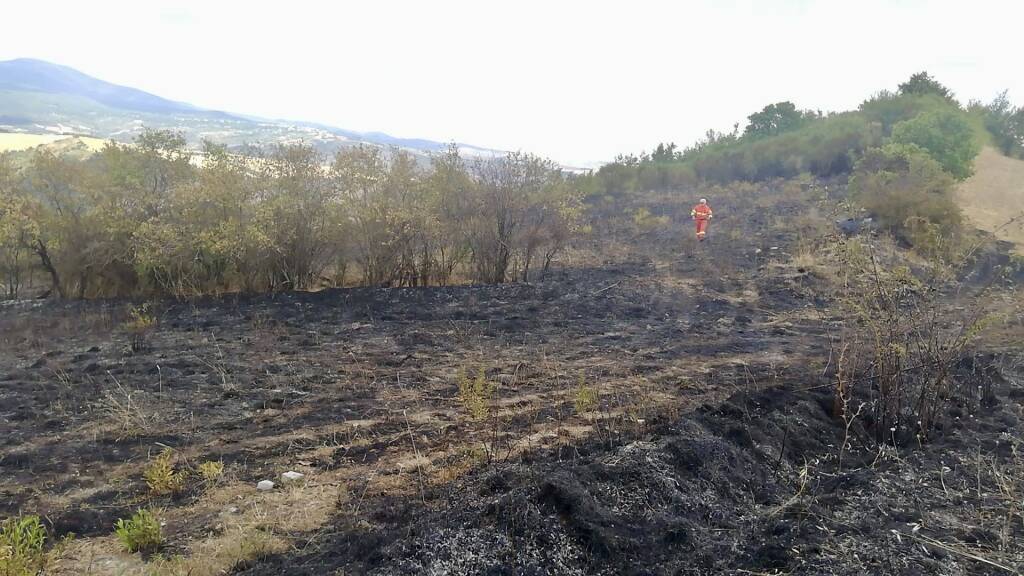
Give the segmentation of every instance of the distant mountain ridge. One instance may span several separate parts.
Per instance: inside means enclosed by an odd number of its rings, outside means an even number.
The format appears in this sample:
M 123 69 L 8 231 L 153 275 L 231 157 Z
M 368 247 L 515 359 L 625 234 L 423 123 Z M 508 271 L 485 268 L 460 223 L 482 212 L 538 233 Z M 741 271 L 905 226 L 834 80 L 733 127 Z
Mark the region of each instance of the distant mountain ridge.
M 110 107 L 152 113 L 195 113 L 204 111 L 190 104 L 172 101 L 137 89 L 117 85 L 94 78 L 69 67 L 35 59 L 23 58 L 0 62 L 0 90 L 24 91 L 83 96 Z
M 266 119 L 200 108 L 187 103 L 174 101 L 134 88 L 113 84 L 90 76 L 70 67 L 30 58 L 0 61 L 0 132 L 47 133 L 76 134 L 127 141 L 146 128 L 181 130 L 193 145 L 205 139 L 230 146 L 305 142 L 328 154 L 344 147 L 365 144 L 401 148 L 421 154 L 440 151 L 449 144 L 425 139 L 401 138 L 378 132 L 363 133 L 312 122 Z M 469 156 L 494 155 L 500 151 L 459 143 L 460 150 Z

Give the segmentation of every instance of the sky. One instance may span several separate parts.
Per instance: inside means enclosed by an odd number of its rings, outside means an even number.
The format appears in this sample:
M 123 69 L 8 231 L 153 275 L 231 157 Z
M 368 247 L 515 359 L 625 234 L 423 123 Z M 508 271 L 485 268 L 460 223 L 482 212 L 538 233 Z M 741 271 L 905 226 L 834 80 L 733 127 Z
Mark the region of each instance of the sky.
M 4 2 L 0 58 L 32 57 L 67 65 L 98 78 L 211 109 L 268 117 L 320 122 L 348 129 L 533 152 L 568 165 L 588 166 L 667 141 L 688 145 L 710 129 L 727 130 L 767 104 L 788 99 L 802 108 L 830 111 L 850 109 L 878 90 L 893 89 L 914 72 L 926 70 L 952 89 L 961 101 L 988 100 L 1006 88 L 1013 103 L 1024 104 L 1024 41 L 1019 39 L 1024 0 L 764 0 L 652 1 L 492 0 L 258 1 L 171 0 L 133 1 L 35 0 Z

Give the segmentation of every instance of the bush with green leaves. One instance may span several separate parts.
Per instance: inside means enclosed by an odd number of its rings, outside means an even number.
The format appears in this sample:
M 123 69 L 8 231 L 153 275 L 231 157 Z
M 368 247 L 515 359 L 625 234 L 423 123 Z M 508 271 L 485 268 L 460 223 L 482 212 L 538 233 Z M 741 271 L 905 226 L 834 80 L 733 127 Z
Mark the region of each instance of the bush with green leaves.
M 891 142 L 898 144 L 906 144 L 915 145 L 926 151 L 933 158 L 948 172 L 959 180 L 967 179 L 973 172 L 973 161 L 980 149 L 971 126 L 962 112 L 947 109 L 924 112 L 912 119 L 896 124 L 893 128 Z
M 987 104 L 983 105 L 979 102 L 974 102 L 969 106 L 969 111 L 980 117 L 986 129 L 991 136 L 993 144 L 1005 154 L 1012 157 L 1024 158 L 1024 107 L 1016 107 L 1011 104 L 1005 90 Z
M 484 420 L 492 411 L 492 403 L 495 387 L 487 378 L 484 368 L 480 368 L 475 377 L 471 377 L 465 370 L 460 371 L 458 378 L 458 385 L 459 399 L 472 420 Z
M 882 226 L 903 241 L 912 245 L 918 240 L 914 233 L 930 229 L 919 225 L 925 221 L 949 236 L 955 236 L 960 229 L 962 218 L 961 212 L 953 197 L 954 180 L 933 158 L 918 146 L 906 144 L 888 144 L 883 147 L 869 150 L 857 164 L 850 181 L 850 189 L 856 201 L 876 218 Z
M 185 476 L 174 468 L 173 461 L 173 452 L 169 449 L 165 449 L 156 458 L 152 460 L 143 472 L 143 476 L 151 493 L 157 496 L 176 494 L 185 488 Z
M 159 518 L 151 511 L 140 509 L 129 519 L 119 519 L 115 525 L 115 534 L 125 550 L 131 553 L 138 552 L 151 552 L 157 550 L 162 542 L 162 532 Z
M 900 84 L 898 88 L 900 95 L 931 95 L 936 96 L 950 103 L 956 103 L 954 95 L 948 88 L 936 80 L 927 71 L 922 71 L 912 75 L 906 82 Z
M 34 576 L 43 568 L 45 561 L 43 550 L 46 539 L 46 531 L 37 515 L 26 516 L 6 519 L 0 526 L 0 575 L 7 576 Z
M 402 285 L 447 284 L 455 279 L 493 282 L 526 279 L 534 269 L 547 267 L 576 231 L 583 191 L 577 178 L 549 160 L 519 153 L 467 162 L 454 144 L 425 165 L 408 151 L 361 147 L 345 148 L 329 159 L 313 146 L 294 144 L 236 152 L 207 142 L 199 166 L 190 162 L 193 156 L 180 133 L 152 129 L 141 134 L 133 144 L 110 143 L 87 161 L 43 149 L 32 152 L 30 161 L 17 170 L 0 156 L 0 282 L 12 293 L 33 269 L 44 273 L 55 296 L 99 297 L 161 293 L 184 297 L 228 291 L 304 290 L 345 282 L 349 270 L 361 274 L 364 285 Z
M 594 387 L 587 384 L 585 377 L 581 374 L 578 378 L 577 385 L 574 391 L 573 398 L 575 411 L 578 415 L 594 411 L 599 407 L 599 402 L 600 398 L 598 390 Z
M 807 122 L 817 118 L 821 115 L 811 111 L 799 111 L 792 102 L 786 101 L 771 104 L 765 107 L 760 111 L 748 116 L 748 124 L 744 131 L 744 136 L 751 138 L 759 138 L 777 135 L 798 129 Z
M 904 94 L 883 90 L 861 103 L 858 108 L 858 112 L 869 122 L 879 125 L 885 137 L 891 136 L 893 127 L 899 123 L 913 118 L 924 112 L 938 110 L 957 110 L 956 105 L 935 94 Z
M 673 144 L 661 144 L 650 153 L 620 156 L 597 171 L 598 189 L 609 195 L 663 189 L 681 189 L 701 181 L 710 182 L 760 181 L 793 177 L 803 173 L 824 177 L 849 174 L 865 151 L 884 145 L 892 137 L 897 143 L 913 143 L 928 151 L 948 171 L 961 180 L 968 175 L 979 141 L 987 138 L 981 119 L 962 110 L 950 91 L 925 73 L 918 73 L 899 86 L 898 92 L 882 91 L 862 103 L 857 110 L 830 114 L 798 110 L 791 101 L 771 104 L 748 117 L 748 124 L 741 136 L 738 124 L 730 134 L 709 130 L 705 138 L 679 152 Z M 1012 134 L 1013 117 L 1012 113 L 1002 122 Z

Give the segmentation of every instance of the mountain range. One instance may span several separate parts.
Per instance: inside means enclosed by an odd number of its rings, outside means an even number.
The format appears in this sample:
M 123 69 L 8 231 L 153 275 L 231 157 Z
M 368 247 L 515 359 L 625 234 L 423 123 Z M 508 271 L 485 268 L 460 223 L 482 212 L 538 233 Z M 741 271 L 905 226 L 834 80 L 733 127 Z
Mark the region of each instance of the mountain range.
M 377 132 L 364 133 L 311 122 L 267 119 L 200 108 L 187 103 L 169 100 L 134 88 L 112 84 L 85 74 L 73 68 L 35 59 L 22 58 L 0 62 L 0 132 L 35 134 L 65 134 L 128 141 L 145 128 L 180 130 L 194 146 L 206 139 L 232 147 L 303 142 L 329 154 L 343 147 L 363 144 L 405 149 L 422 155 L 441 150 L 449 144 L 423 139 L 399 138 Z M 496 150 L 459 143 L 460 152 L 468 156 L 487 156 L 502 153 Z

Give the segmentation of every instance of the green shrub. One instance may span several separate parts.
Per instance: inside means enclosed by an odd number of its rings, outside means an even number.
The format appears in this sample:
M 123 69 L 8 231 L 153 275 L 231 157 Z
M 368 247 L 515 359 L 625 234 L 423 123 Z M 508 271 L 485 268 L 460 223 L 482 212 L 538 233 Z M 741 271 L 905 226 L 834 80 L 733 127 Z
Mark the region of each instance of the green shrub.
M 968 111 L 981 120 L 985 129 L 990 135 L 992 143 L 1008 156 L 1024 158 L 1024 108 L 1012 106 L 1007 96 L 1007 92 L 1003 91 L 987 105 L 983 105 L 979 102 L 973 102 Z
M 593 387 L 587 385 L 584 377 L 580 375 L 574 394 L 574 407 L 577 414 L 580 414 L 593 411 L 598 407 L 599 397 L 598 391 Z
M 147 510 L 139 509 L 129 520 L 119 519 L 115 526 L 115 533 L 125 550 L 131 553 L 138 552 L 148 552 L 157 550 L 162 542 L 161 526 L 159 520 L 155 514 Z
M 685 157 L 684 162 L 691 166 L 698 178 L 709 181 L 725 183 L 739 180 L 758 181 L 796 176 L 802 173 L 809 173 L 816 176 L 828 176 L 850 172 L 855 161 L 865 150 L 882 142 L 882 129 L 857 112 L 849 112 L 818 119 L 807 120 L 801 128 L 776 135 L 755 139 L 749 138 L 729 139 L 703 147 Z
M 913 144 L 923 149 L 947 171 L 959 180 L 967 179 L 973 172 L 973 161 L 980 149 L 974 135 L 974 131 L 962 112 L 947 109 L 929 111 L 894 126 L 891 141 L 897 144 Z
M 955 105 L 935 94 L 899 94 L 887 91 L 882 91 L 862 103 L 858 109 L 868 122 L 877 123 L 882 128 L 884 136 L 889 136 L 894 126 L 900 122 L 911 119 L 926 111 L 955 109 Z
M 212 484 L 218 482 L 223 476 L 225 467 L 223 461 L 208 461 L 201 463 L 198 467 L 198 471 L 201 478 L 208 483 Z
M 43 550 L 46 538 L 46 532 L 38 516 L 33 515 L 16 518 L 9 518 L 0 525 L 0 573 L 4 576 L 34 576 L 42 569 L 45 561 Z
M 954 235 L 959 231 L 962 219 L 960 210 L 953 197 L 954 179 L 920 147 L 903 144 L 889 144 L 883 147 L 869 150 L 857 164 L 850 182 L 850 189 L 858 203 L 876 217 L 881 225 L 903 241 L 912 245 L 921 240 L 925 231 L 930 236 L 937 231 L 948 236 Z
M 494 385 L 487 380 L 485 372 L 481 367 L 475 377 L 469 377 L 465 370 L 461 371 L 458 378 L 459 398 L 473 420 L 482 420 L 487 417 L 491 409 L 491 397 L 494 392 Z
M 147 467 L 143 474 L 144 478 L 151 493 L 155 495 L 165 495 L 180 492 L 184 487 L 184 476 L 176 471 L 171 461 L 173 454 L 168 448 L 155 458 Z

